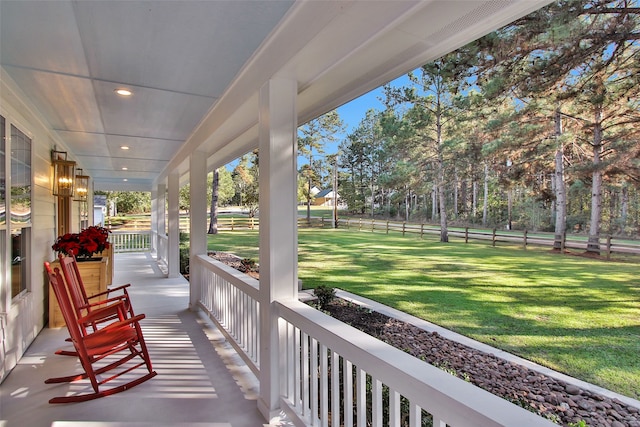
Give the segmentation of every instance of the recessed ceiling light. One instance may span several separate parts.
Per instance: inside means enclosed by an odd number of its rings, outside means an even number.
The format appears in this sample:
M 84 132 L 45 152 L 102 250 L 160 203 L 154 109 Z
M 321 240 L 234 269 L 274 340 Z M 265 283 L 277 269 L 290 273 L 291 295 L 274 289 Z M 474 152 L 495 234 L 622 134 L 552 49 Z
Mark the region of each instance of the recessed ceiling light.
M 131 148 L 128 146 L 124 146 L 124 145 L 120 147 L 122 150 L 128 150 Z
M 128 179 L 124 178 L 126 179 L 123 179 L 124 182 L 128 181 Z
M 126 97 L 130 96 L 132 95 L 132 91 L 128 89 L 122 88 L 120 88 L 115 90 L 115 92 L 119 95 Z
M 122 170 L 126 170 L 125 171 L 129 169 L 126 167 L 122 167 Z

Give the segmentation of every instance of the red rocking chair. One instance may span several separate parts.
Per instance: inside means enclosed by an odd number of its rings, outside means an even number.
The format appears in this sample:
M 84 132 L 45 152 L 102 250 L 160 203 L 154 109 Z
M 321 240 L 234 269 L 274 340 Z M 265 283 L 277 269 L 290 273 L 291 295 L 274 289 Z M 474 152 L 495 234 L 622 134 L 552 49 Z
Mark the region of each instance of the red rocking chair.
M 59 260 L 62 271 L 69 290 L 71 301 L 78 317 L 80 318 L 92 312 L 92 323 L 80 325 L 84 328 L 91 325 L 96 331 L 98 324 L 118 319 L 118 303 L 122 302 L 126 310 L 127 317 L 135 317 L 133 309 L 127 290 L 130 284 L 123 285 L 88 297 L 78 267 L 76 259 L 73 255 L 67 255 L 59 254 Z M 105 300 L 99 301 L 95 299 L 106 296 Z M 121 292 L 121 294 L 114 296 L 110 296 L 115 292 Z
M 118 312 L 117 317 L 124 320 L 117 320 L 98 330 L 89 333 L 80 325 L 91 324 L 95 321 L 93 312 L 79 318 L 73 308 L 62 275 L 57 267 L 53 272 L 49 264 L 45 263 L 50 282 L 58 302 L 73 344 L 84 371 L 83 373 L 64 377 L 51 378 L 46 380 L 46 384 L 66 383 L 89 378 L 94 392 L 53 398 L 48 403 L 65 403 L 86 401 L 118 393 L 127 390 L 148 380 L 157 375 L 152 366 L 139 322 L 145 318 L 144 314 L 124 319 L 126 309 L 123 301 L 115 303 Z M 109 388 L 101 387 L 106 384 L 140 367 L 146 367 L 147 373 L 128 382 Z M 102 361 L 109 356 L 109 361 Z M 102 378 L 102 374 L 106 374 L 102 380 L 97 377 Z M 133 360 L 139 357 L 141 361 Z

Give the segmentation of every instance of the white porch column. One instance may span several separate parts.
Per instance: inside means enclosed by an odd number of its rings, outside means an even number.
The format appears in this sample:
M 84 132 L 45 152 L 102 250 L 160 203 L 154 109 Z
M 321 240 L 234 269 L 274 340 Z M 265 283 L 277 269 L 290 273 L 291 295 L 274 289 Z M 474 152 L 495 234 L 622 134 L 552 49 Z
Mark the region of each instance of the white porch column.
M 168 277 L 172 278 L 179 277 L 180 273 L 179 268 L 179 175 L 177 171 L 174 171 L 169 174 L 168 179 L 168 256 Z
M 281 394 L 279 341 L 277 316 L 272 307 L 272 302 L 277 299 L 286 299 L 297 298 L 297 170 L 296 166 L 297 146 L 297 114 L 296 110 L 297 82 L 289 80 L 280 79 L 269 81 L 261 88 L 259 106 L 259 181 L 260 197 L 259 204 L 260 226 L 260 318 L 261 322 L 260 341 L 260 394 L 258 402 L 259 411 L 270 421 L 279 413 L 279 399 Z
M 158 217 L 158 186 L 153 186 L 151 193 L 151 198 L 150 221 L 150 227 L 151 231 L 150 242 L 150 251 L 153 255 L 155 252 L 157 257 L 157 249 Z
M 157 190 L 157 228 L 156 230 L 159 236 L 166 236 L 166 226 L 167 220 L 166 215 L 166 201 L 167 185 L 163 183 L 158 185 Z
M 196 255 L 207 253 L 207 224 L 206 220 L 207 208 L 207 186 L 206 155 L 204 152 L 194 151 L 190 157 L 190 248 L 189 255 L 191 263 Z M 190 309 L 195 310 L 201 295 L 201 278 L 197 274 L 197 268 L 190 271 Z
M 158 185 L 158 189 L 157 212 L 157 219 L 158 221 L 156 230 L 158 239 L 161 237 L 163 238 L 167 236 L 166 232 L 167 216 L 166 208 L 167 192 L 167 185 L 164 183 Z M 157 253 L 157 259 L 162 261 L 166 261 L 168 265 L 168 260 L 163 258 L 168 256 L 166 249 Z M 161 244 L 157 241 L 158 245 Z M 166 244 L 167 242 L 163 242 Z

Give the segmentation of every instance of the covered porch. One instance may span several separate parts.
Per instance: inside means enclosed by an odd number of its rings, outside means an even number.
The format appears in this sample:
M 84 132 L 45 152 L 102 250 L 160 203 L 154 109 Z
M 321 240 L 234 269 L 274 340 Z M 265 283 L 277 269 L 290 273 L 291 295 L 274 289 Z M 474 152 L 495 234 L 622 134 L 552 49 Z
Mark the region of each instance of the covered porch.
M 189 309 L 190 285 L 182 276 L 167 278 L 163 264 L 150 252 L 116 253 L 114 284 L 131 283 L 131 297 L 137 313 L 146 313 L 143 329 L 157 377 L 129 391 L 105 398 L 78 404 L 49 405 L 50 397 L 75 393 L 91 386 L 87 383 L 44 385 L 45 378 L 81 371 L 77 358 L 54 355 L 55 350 L 66 347 L 66 328 L 43 329 L 0 388 L 0 426 L 107 426 L 164 425 L 233 427 L 240 426 L 359 425 L 358 418 L 391 425 L 422 426 L 427 418 L 433 417 L 435 425 L 473 425 L 496 426 L 518 425 L 545 426 L 551 423 L 335 320 L 298 301 L 283 301 L 276 305 L 278 311 L 276 351 L 280 356 L 275 371 L 280 411 L 272 412 L 268 421 L 260 410 L 260 350 L 260 325 L 257 281 L 207 257 L 199 257 L 195 264 L 204 286 L 200 299 Z M 340 414 L 333 425 L 331 414 Z
M 549 2 L 542 0 L 501 3 L 488 1 L 272 2 L 242 2 L 234 17 L 250 29 L 261 29 L 227 76 L 212 87 L 212 73 L 242 49 L 227 49 L 229 40 L 243 40 L 249 30 L 229 24 L 232 11 L 215 9 L 235 2 L 38 2 L 3 2 L 2 111 L 10 145 L 21 140 L 30 149 L 28 181 L 33 190 L 33 221 L 23 226 L 27 268 L 24 290 L 14 295 L 2 289 L 0 311 L 6 371 L 3 376 L 0 422 L 9 425 L 48 425 L 60 421 L 76 421 L 80 424 L 169 425 L 255 426 L 281 423 L 282 416 L 297 426 L 426 426 L 546 426 L 548 421 L 370 337 L 298 301 L 297 280 L 297 126 Z M 77 362 L 52 355 L 63 340 L 64 332 L 44 328 L 48 286 L 42 280 L 42 262 L 52 259 L 51 245 L 59 233 L 79 228 L 81 215 L 70 199 L 51 193 L 51 152 L 64 148 L 91 174 L 94 190 L 151 191 L 152 205 L 151 253 L 117 255 L 114 283 L 133 282 L 136 311 L 147 315 L 145 332 L 159 376 L 129 392 L 87 403 L 57 406 L 46 403 L 61 387 L 44 386 L 43 379 L 74 367 Z M 207 173 L 258 147 L 260 155 L 260 284 L 207 257 L 206 179 Z M 179 189 L 190 183 L 190 284 L 179 275 Z M 5 265 L 9 265 L 9 239 L 14 226 L 9 217 L 0 244 Z M 242 34 L 209 34 L 215 24 L 227 23 Z M 134 96 L 125 102 L 113 94 L 122 86 L 133 88 Z M 60 68 L 45 54 L 66 47 L 59 55 Z M 138 25 L 109 25 L 125 15 Z M 271 26 L 265 24 L 265 12 L 274 7 Z M 68 30 L 57 44 L 53 37 L 60 28 Z M 184 60 L 154 61 L 172 54 Z M 68 217 L 68 228 L 59 227 L 63 214 Z M 250 26 L 245 23 L 249 11 L 255 16 Z M 211 47 L 212 39 L 220 43 L 219 52 Z M 184 68 L 194 59 L 191 75 Z M 34 34 L 23 32 L 28 28 L 38 28 Z M 51 40 L 51 49 L 39 47 Z M 184 28 L 173 25 L 179 17 Z
M 143 324 L 145 336 L 158 376 L 128 392 L 80 404 L 52 405 L 47 403 L 50 398 L 85 387 L 86 383 L 79 385 L 44 385 L 45 378 L 78 372 L 80 368 L 77 358 L 55 355 L 57 349 L 65 347 L 66 328 L 45 329 L 41 332 L 0 388 L 0 426 L 130 426 L 141 425 L 158 426 L 179 425 L 183 426 L 252 427 L 268 425 L 256 407 L 258 384 L 255 376 L 209 319 L 200 311 L 188 311 L 189 286 L 184 277 L 166 278 L 150 252 L 117 253 L 114 283 L 132 283 L 131 296 L 137 312 L 147 314 Z

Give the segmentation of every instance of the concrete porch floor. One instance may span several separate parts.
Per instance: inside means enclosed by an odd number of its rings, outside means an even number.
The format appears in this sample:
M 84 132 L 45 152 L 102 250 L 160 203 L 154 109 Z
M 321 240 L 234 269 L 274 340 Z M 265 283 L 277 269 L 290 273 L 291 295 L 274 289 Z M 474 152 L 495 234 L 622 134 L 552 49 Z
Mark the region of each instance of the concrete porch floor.
M 0 386 L 0 427 L 91 426 L 109 427 L 120 426 L 255 427 L 268 425 L 257 409 L 257 380 L 217 329 L 203 314 L 188 310 L 188 284 L 184 278 L 166 279 L 149 253 L 116 254 L 114 284 L 131 283 L 130 293 L 136 313 L 144 313 L 147 317 L 142 321 L 143 331 L 157 376 L 146 382 L 122 393 L 82 403 L 52 405 L 47 402 L 50 398 L 63 395 L 78 386 L 67 384 L 45 384 L 44 380 L 51 377 L 81 372 L 77 358 L 53 354 L 57 349 L 70 346 L 63 341 L 67 336 L 66 328 L 53 329 L 45 328 L 38 336 L 19 363 Z

